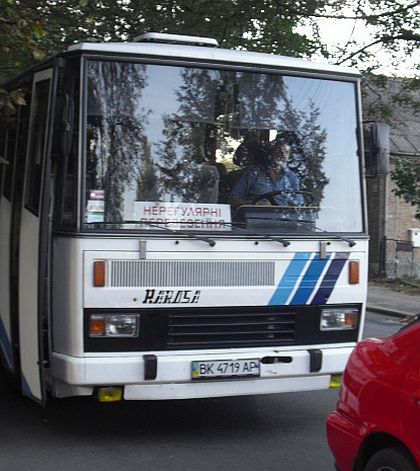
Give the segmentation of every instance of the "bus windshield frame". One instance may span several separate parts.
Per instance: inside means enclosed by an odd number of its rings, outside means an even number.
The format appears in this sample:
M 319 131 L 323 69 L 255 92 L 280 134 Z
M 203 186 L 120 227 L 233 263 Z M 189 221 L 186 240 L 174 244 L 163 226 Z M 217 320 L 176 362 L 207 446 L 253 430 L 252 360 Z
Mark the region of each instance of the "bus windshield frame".
M 243 235 L 243 230 L 266 234 L 311 234 L 321 229 L 334 233 L 361 235 L 365 233 L 363 196 L 358 81 L 354 78 L 257 68 L 196 63 L 166 63 L 93 57 L 84 59 L 83 147 L 81 225 L 83 231 L 143 233 L 151 234 L 169 231 L 227 235 Z

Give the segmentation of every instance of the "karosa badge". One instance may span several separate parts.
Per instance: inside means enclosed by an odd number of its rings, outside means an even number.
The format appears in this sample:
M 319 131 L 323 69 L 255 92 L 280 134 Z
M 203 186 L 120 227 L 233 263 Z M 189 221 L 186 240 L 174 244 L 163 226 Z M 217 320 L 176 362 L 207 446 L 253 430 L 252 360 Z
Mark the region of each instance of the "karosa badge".
M 145 297 L 142 302 L 144 304 L 194 304 L 198 303 L 201 294 L 201 290 L 166 290 L 146 289 Z

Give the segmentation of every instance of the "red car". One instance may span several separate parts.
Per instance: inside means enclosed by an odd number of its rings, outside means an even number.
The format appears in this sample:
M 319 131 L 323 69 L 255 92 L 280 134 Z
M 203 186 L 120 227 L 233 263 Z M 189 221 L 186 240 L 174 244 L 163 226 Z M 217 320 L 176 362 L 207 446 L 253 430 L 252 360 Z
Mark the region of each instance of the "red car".
M 337 410 L 329 415 L 327 425 L 328 443 L 335 457 L 337 469 L 341 471 L 419 471 L 420 463 L 420 318 L 416 320 L 392 336 L 384 339 L 367 339 L 359 343 L 349 359 L 343 378 Z

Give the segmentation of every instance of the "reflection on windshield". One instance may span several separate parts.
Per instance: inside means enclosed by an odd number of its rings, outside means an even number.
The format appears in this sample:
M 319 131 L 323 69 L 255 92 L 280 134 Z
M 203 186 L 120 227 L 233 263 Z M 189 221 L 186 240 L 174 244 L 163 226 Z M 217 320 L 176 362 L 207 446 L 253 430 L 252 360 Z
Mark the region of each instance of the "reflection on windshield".
M 119 223 L 127 228 L 137 227 L 152 230 L 156 223 L 175 230 L 227 231 L 236 226 L 258 228 L 264 231 L 282 231 L 310 230 L 316 224 L 335 232 L 357 232 L 362 230 L 359 167 L 357 155 L 355 91 L 353 83 L 237 71 L 162 66 L 106 61 L 90 61 L 88 65 L 88 122 L 85 222 L 99 227 Z M 282 225 L 275 219 L 293 219 L 307 223 Z

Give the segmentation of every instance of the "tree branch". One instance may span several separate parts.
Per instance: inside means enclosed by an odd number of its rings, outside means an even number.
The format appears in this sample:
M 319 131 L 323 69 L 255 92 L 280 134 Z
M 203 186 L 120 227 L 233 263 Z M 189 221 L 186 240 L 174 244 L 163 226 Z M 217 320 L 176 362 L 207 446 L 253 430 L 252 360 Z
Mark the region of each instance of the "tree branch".
M 344 15 L 338 15 L 318 13 L 313 13 L 305 14 L 304 12 L 290 8 L 288 9 L 290 13 L 304 17 L 322 18 L 329 19 L 339 19 L 362 20 L 375 20 L 379 18 L 383 18 L 385 16 L 392 16 L 396 14 L 404 12 L 414 8 L 420 5 L 420 0 L 418 0 L 413 3 L 409 5 L 399 7 L 399 8 L 376 14 L 356 15 L 352 16 Z
M 387 43 L 400 40 L 411 41 L 420 41 L 420 34 L 406 32 L 406 33 L 401 34 L 394 36 L 384 36 L 374 41 L 351 53 L 345 57 L 336 62 L 336 65 L 339 65 L 365 51 L 375 45 L 382 43 Z

